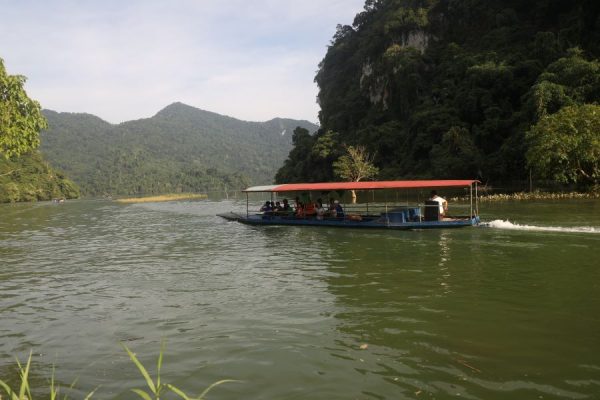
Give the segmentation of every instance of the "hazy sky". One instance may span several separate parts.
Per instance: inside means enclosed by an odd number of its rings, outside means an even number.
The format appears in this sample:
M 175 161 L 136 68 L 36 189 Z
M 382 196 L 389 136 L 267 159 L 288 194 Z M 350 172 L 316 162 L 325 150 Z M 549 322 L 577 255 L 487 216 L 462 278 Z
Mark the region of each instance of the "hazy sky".
M 0 0 L 0 55 L 9 74 L 18 74 L 27 76 L 26 89 L 29 95 L 41 103 L 42 107 L 58 111 L 91 113 L 114 123 L 151 116 L 167 105 L 177 101 L 196 107 L 246 120 L 262 121 L 277 117 L 289 117 L 317 122 L 318 107 L 316 103 L 317 85 L 313 82 L 315 73 L 338 24 L 351 24 L 356 13 L 362 10 L 365 0 L 46 0 Z

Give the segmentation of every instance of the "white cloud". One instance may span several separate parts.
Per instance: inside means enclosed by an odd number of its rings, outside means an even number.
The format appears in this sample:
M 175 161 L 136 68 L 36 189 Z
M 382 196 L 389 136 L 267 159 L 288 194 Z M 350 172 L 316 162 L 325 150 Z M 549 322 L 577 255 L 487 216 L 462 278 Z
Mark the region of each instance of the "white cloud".
M 111 122 L 148 117 L 172 102 L 179 101 L 201 108 L 247 120 L 266 120 L 277 116 L 316 120 L 318 109 L 315 100 L 317 89 L 313 81 L 315 72 L 338 23 L 350 24 L 356 13 L 362 9 L 363 0 L 316 0 L 292 1 L 270 0 L 251 1 L 231 0 L 218 2 L 208 1 L 136 1 L 120 2 L 70 1 L 0 0 L 4 16 L 0 31 L 0 53 L 10 74 L 24 74 L 29 78 L 26 88 L 30 96 L 41 102 L 42 106 L 60 111 L 93 113 Z

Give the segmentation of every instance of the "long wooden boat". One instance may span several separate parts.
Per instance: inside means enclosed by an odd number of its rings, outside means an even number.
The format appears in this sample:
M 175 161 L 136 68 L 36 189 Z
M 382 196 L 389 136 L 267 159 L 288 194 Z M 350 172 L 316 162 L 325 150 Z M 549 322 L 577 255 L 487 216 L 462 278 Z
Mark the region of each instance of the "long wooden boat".
M 337 227 L 356 228 L 413 229 L 454 228 L 478 225 L 480 221 L 478 208 L 477 180 L 418 180 L 416 181 L 377 181 L 355 182 L 303 183 L 257 186 L 250 187 L 244 190 L 246 194 L 246 212 L 237 213 L 231 212 L 217 215 L 229 220 L 251 225 L 280 225 Z M 382 191 L 386 197 L 383 201 L 379 201 L 377 207 L 366 205 L 366 210 L 352 210 L 348 207 L 342 217 L 325 214 L 317 215 L 305 215 L 297 212 L 269 211 L 250 211 L 249 193 L 269 193 L 272 200 L 282 196 L 293 199 L 295 194 L 302 194 L 315 200 L 315 197 L 323 197 L 332 194 L 340 196 L 340 192 L 353 191 Z M 387 193 L 391 191 L 405 191 L 416 190 L 420 192 L 425 189 L 435 190 L 444 188 L 464 189 L 468 197 L 468 215 L 458 215 L 450 214 L 440 216 L 438 203 L 424 200 L 413 204 L 407 203 L 399 204 L 387 201 Z

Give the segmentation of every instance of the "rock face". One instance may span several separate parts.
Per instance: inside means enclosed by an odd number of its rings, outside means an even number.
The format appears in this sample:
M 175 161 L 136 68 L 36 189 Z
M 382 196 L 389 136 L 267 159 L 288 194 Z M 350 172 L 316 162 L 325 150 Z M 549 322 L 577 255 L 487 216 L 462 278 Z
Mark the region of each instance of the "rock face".
M 425 32 L 426 31 L 420 30 L 412 31 L 407 34 L 403 43 L 403 47 L 410 47 L 414 48 L 418 50 L 422 53 L 424 53 L 426 49 L 430 39 L 430 35 Z

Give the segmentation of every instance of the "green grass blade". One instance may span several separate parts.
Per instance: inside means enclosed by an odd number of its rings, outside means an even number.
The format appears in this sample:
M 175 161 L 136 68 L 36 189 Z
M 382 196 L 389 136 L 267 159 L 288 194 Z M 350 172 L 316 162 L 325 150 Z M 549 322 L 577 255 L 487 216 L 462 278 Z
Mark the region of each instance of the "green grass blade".
M 155 385 L 144 366 L 141 363 L 137 358 L 133 352 L 131 352 L 125 344 L 121 343 L 121 344 L 128 354 L 130 358 L 138 368 L 141 373 L 145 379 L 148 386 L 152 392 L 152 393 L 156 394 L 157 390 Z
M 232 382 L 242 382 L 238 380 L 224 379 L 226 380 L 221 380 L 216 382 L 212 384 L 203 391 L 198 398 L 199 399 L 204 399 L 204 396 L 215 387 L 222 384 Z
M 170 384 L 165 385 L 172 391 L 176 394 L 178 395 L 185 400 L 194 400 L 189 397 L 181 390 L 174 386 Z
M 84 400 L 89 400 L 94 394 L 98 389 L 100 387 L 97 387 L 85 397 Z
M 9 400 L 11 399 L 15 399 L 16 397 L 16 396 L 10 387 L 4 381 L 0 380 L 0 385 L 6 392 L 9 397 Z M 1 395 L 0 397 L 1 399 Z
M 160 375 L 163 357 L 164 352 L 166 344 L 164 338 L 161 342 L 161 346 L 158 360 L 157 365 L 157 383 L 156 385 L 158 389 L 159 391 L 161 387 L 161 380 Z
M 137 394 L 145 400 L 152 400 L 151 396 L 147 393 L 140 389 L 132 389 L 130 390 Z
M 58 388 L 55 387 L 55 366 L 53 366 L 51 378 L 50 387 L 50 400 L 56 400 L 58 393 Z
M 24 399 L 25 394 L 27 393 L 29 400 L 32 397 L 30 392 L 28 378 L 32 355 L 31 350 L 24 370 L 17 359 L 20 370 L 21 378 L 21 386 L 19 392 L 19 399 Z

